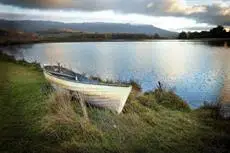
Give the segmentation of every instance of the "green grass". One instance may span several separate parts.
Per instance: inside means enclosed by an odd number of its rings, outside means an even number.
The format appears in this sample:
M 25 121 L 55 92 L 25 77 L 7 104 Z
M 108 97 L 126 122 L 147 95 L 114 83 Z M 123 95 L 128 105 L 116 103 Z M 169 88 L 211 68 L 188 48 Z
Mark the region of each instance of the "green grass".
M 24 152 L 33 153 L 47 152 L 51 153 L 94 152 L 142 152 L 173 153 L 187 153 L 202 152 L 219 153 L 230 152 L 230 122 L 227 120 L 222 120 L 216 117 L 216 111 L 211 108 L 203 108 L 195 110 L 190 110 L 188 106 L 177 96 L 174 93 L 156 90 L 145 94 L 138 97 L 130 96 L 122 113 L 118 115 L 106 110 L 91 107 L 87 107 L 89 118 L 89 122 L 85 121 L 80 106 L 76 100 L 72 99 L 69 95 L 50 92 L 47 93 L 47 83 L 36 64 L 27 64 L 23 62 L 14 62 L 13 60 L 0 57 L 0 66 L 1 73 L 0 80 L 0 152 L 7 153 L 20 153 Z
M 41 150 L 41 145 L 43 145 L 43 138 L 39 134 L 39 128 L 38 121 L 41 120 L 42 116 L 44 113 L 43 108 L 44 102 L 46 98 L 43 95 L 41 89 L 42 86 L 45 82 L 43 77 L 41 73 L 36 70 L 35 71 L 35 67 L 26 66 L 22 66 L 9 62 L 0 61 L 0 67 L 1 71 L 0 84 L 1 89 L 0 96 L 0 152 L 25 152 L 23 151 L 31 152 L 35 149 Z

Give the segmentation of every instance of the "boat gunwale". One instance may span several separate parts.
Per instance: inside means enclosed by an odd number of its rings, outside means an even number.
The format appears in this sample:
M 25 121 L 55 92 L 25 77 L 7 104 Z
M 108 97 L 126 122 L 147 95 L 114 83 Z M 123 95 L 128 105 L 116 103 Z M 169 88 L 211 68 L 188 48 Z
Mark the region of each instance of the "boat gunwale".
M 57 76 L 58 74 L 59 73 L 55 72 L 57 75 L 52 74 L 52 73 L 45 69 L 45 67 L 43 68 L 44 72 L 45 73 L 46 73 L 51 76 L 53 77 L 67 81 L 73 82 L 74 83 L 78 83 L 90 85 L 90 84 L 93 85 L 105 86 L 118 87 L 124 87 L 128 88 L 132 86 L 131 85 L 121 84 L 116 84 L 99 82 L 98 83 L 84 82 L 78 80 L 74 80 L 66 78 L 69 77 L 67 76 L 71 77 L 70 75 L 66 75 L 64 76 L 63 74 L 64 77 L 61 77 Z M 74 72 L 74 73 L 82 76 L 81 74 L 77 73 Z M 61 74 L 60 72 L 60 75 L 63 75 Z

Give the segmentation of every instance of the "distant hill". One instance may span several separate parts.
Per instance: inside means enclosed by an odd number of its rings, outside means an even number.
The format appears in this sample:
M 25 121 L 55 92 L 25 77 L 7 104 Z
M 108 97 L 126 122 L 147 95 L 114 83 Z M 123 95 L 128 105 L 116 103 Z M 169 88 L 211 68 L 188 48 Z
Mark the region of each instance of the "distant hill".
M 151 25 L 140 25 L 128 24 L 108 23 L 64 23 L 60 22 L 42 21 L 34 21 L 28 20 L 18 21 L 0 20 L 0 28 L 5 29 L 15 30 L 19 31 L 32 32 L 46 31 L 50 29 L 68 29 L 69 31 L 73 30 L 74 31 L 91 32 L 98 33 L 121 33 L 142 34 L 153 35 L 156 33 L 160 35 L 162 37 L 175 37 L 179 34 L 178 33 L 165 30 L 155 27 Z

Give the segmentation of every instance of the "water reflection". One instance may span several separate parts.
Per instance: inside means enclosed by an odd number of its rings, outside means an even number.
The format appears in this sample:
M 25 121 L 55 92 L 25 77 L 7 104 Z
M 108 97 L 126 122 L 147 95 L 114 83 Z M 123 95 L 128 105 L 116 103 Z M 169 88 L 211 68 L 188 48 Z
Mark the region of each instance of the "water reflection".
M 90 75 L 94 75 L 99 76 L 105 79 L 122 80 L 127 80 L 132 79 L 139 80 L 144 90 L 150 90 L 155 87 L 156 82 L 160 81 L 168 88 L 172 89 L 187 101 L 194 107 L 197 107 L 205 101 L 216 101 L 219 97 L 222 90 L 229 82 L 230 65 L 229 60 L 230 54 L 229 41 L 207 41 L 203 42 L 199 41 L 194 41 L 160 40 L 162 41 L 144 42 L 100 42 L 78 43 L 57 43 L 28 45 L 16 47 L 12 47 L 4 48 L 4 51 L 18 58 L 25 58 L 28 62 L 37 61 L 42 64 L 46 63 L 53 64 L 59 62 L 72 69 L 78 72 L 84 72 Z
M 225 47 L 226 48 L 230 47 L 230 40 L 225 41 L 227 40 L 214 40 L 212 41 L 207 41 L 203 42 L 211 46 L 221 47 Z

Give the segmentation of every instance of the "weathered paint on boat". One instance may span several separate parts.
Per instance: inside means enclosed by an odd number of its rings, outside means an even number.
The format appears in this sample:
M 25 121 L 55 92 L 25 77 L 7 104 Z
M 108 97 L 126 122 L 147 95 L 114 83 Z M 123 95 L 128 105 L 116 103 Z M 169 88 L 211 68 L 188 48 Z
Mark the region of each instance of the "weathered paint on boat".
M 44 70 L 44 74 L 46 79 L 50 82 L 56 86 L 69 90 L 78 92 L 84 94 L 86 98 L 87 103 L 100 107 L 107 108 L 120 114 L 122 110 L 131 91 L 132 87 L 130 86 L 120 86 L 101 84 L 97 84 L 83 83 L 79 81 L 69 80 L 63 79 L 56 76 Z

